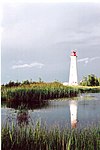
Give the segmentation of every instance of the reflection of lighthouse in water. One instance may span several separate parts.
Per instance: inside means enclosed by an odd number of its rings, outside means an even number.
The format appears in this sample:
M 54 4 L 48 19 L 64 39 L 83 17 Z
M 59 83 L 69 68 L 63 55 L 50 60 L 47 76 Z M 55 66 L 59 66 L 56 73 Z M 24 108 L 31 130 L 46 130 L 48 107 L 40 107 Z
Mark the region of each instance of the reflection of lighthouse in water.
M 70 101 L 70 112 L 71 122 L 71 126 L 72 128 L 76 128 L 77 126 L 77 103 L 74 99 L 73 101 Z

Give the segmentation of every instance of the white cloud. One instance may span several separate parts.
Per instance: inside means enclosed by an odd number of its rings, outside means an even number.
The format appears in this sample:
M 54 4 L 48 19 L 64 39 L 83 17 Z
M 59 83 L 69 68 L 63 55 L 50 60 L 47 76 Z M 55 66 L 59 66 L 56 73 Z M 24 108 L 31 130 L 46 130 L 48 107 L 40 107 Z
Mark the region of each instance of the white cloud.
M 83 62 L 88 63 L 89 62 L 89 58 L 88 57 L 86 58 L 78 59 L 78 62 Z
M 90 58 L 90 61 L 93 61 L 97 59 L 100 59 L 99 55 L 98 57 L 94 57 Z
M 14 65 L 13 64 L 12 69 L 25 68 L 30 68 L 34 67 L 41 68 L 45 65 L 44 64 L 36 62 L 29 64 L 22 64 Z
M 96 57 L 91 57 L 93 58 L 85 57 L 87 58 L 78 59 L 78 62 L 85 62 L 86 65 L 88 63 L 95 60 L 100 59 L 100 57 L 98 56 Z

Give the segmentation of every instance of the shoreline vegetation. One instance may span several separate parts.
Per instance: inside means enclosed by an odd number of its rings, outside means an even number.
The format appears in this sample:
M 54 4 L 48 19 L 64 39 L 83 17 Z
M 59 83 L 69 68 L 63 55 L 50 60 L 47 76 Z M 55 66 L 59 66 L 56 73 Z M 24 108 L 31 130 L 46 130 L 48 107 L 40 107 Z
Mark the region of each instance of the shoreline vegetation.
M 16 107 L 16 108 L 22 104 L 23 104 L 29 107 L 33 107 L 42 106 L 47 104 L 49 100 L 57 98 L 64 98 L 75 97 L 79 94 L 84 93 L 93 93 L 100 92 L 100 86 L 79 86 L 81 85 L 75 86 L 64 86 L 62 83 L 58 82 L 44 83 L 46 82 L 35 82 L 31 83 L 25 82 L 21 84 L 14 84 L 14 82 L 10 82 L 9 84 L 1 86 L 1 102 L 6 102 L 9 108 L 10 107 Z
M 99 150 L 100 148 L 100 125 L 99 127 L 93 126 L 95 127 L 88 127 L 78 130 L 80 129 L 71 129 L 65 128 L 62 130 L 59 129 L 59 127 L 54 127 L 50 129 L 49 130 L 44 127 L 41 128 L 41 126 L 38 121 L 35 127 L 34 126 L 34 125 L 29 126 L 27 125 L 20 126 L 12 124 L 10 127 L 8 123 L 6 125 L 2 127 L 1 132 L 1 140 L 2 138 L 1 144 L 2 150 L 22 150 L 20 149 L 29 150 L 70 150 L 93 150 Z
M 48 83 L 40 82 L 35 82 L 33 83 L 26 83 L 22 84 L 12 85 L 11 84 L 6 86 L 5 85 L 1 86 L 1 101 L 5 103 L 9 107 L 18 108 L 19 110 L 17 116 L 17 123 L 15 124 L 12 122 L 9 123 L 9 121 L 1 127 L 1 146 L 2 150 L 22 150 L 20 149 L 27 150 L 79 150 L 95 150 L 93 149 L 99 150 L 100 148 L 100 125 L 98 126 L 92 126 L 80 129 L 76 128 L 71 128 L 65 127 L 64 129 L 60 129 L 59 126 L 52 126 L 54 127 L 47 129 L 46 125 L 42 126 L 39 122 L 35 123 L 36 122 L 29 123 L 28 109 L 31 108 L 47 105 L 49 101 L 50 100 L 60 98 L 66 98 L 78 96 L 78 94 L 85 93 L 87 93 L 100 92 L 100 86 L 65 86 L 61 83 L 57 82 Z

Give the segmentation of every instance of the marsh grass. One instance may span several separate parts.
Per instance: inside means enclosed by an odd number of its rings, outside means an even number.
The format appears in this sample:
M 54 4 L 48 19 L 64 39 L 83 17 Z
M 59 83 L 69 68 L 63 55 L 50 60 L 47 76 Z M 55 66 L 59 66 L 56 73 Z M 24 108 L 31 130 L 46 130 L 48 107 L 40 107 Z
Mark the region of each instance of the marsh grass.
M 51 99 L 59 98 L 74 97 L 78 95 L 79 93 L 100 92 L 100 85 L 99 87 L 95 87 L 79 86 L 64 86 L 60 83 L 56 82 L 50 83 L 41 83 L 42 82 L 38 83 L 25 85 L 20 85 L 16 87 L 5 87 L 5 86 L 1 88 L 1 98 L 2 102 L 7 102 L 8 107 L 17 107 L 22 104 L 26 105 L 30 108 L 35 107 L 41 107 L 45 105 L 48 105 L 48 100 Z
M 2 141 L 1 142 L 2 146 L 2 150 L 22 150 L 20 149 L 27 150 L 68 150 L 99 150 L 100 148 L 100 127 L 85 128 L 80 130 L 74 129 L 65 129 L 61 130 L 57 127 L 50 129 L 49 130 L 40 126 L 39 122 L 36 123 L 38 124 L 34 127 L 35 126 L 29 126 L 25 125 L 20 127 L 15 125 L 14 126 L 13 122 L 11 127 L 7 124 L 3 127 L 2 128 L 1 133 L 1 137 Z
M 22 103 L 28 105 L 29 107 L 33 105 L 34 106 L 42 106 L 48 103 L 48 99 L 61 98 L 66 97 L 70 97 L 77 96 L 78 92 L 78 89 L 74 87 L 66 87 L 59 83 L 39 83 L 41 84 L 37 83 L 39 84 L 22 85 L 24 86 L 12 87 L 8 88 L 6 87 L 2 87 L 1 96 L 2 101 L 4 101 L 8 102 L 8 106 L 11 107 L 16 106 L 16 107 L 22 104 Z

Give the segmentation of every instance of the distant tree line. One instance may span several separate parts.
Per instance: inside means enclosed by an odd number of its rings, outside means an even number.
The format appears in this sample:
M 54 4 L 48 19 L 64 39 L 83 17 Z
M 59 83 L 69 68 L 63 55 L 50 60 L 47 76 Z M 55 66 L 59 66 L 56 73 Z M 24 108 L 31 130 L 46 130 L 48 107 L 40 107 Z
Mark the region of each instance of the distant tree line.
M 21 82 L 17 81 L 16 82 L 14 81 L 10 81 L 4 85 L 3 83 L 2 86 L 9 87 L 15 87 L 23 85 L 35 84 L 39 83 L 43 83 L 42 79 L 39 77 L 39 81 L 37 82 L 31 80 L 33 79 L 27 80 L 25 80 Z
M 82 82 L 81 80 L 80 85 L 85 86 L 100 86 L 100 78 L 98 78 L 93 74 L 88 75 L 87 77 L 83 77 Z
M 3 83 L 2 86 L 9 87 L 19 86 L 21 83 L 21 82 L 16 81 L 18 82 L 10 81 L 4 85 Z
M 100 78 L 98 78 L 93 74 L 91 74 L 89 75 L 86 77 L 85 75 L 80 83 L 80 85 L 85 86 L 100 86 Z M 22 81 L 23 82 L 15 81 L 17 82 L 11 81 L 9 82 L 4 85 L 4 84 L 1 86 L 10 87 L 15 87 L 23 85 L 27 85 L 40 83 L 44 83 L 40 77 L 39 76 L 39 81 L 37 82 L 31 80 L 33 79 Z M 55 81 L 53 82 L 58 83 L 59 83 L 61 82 Z

